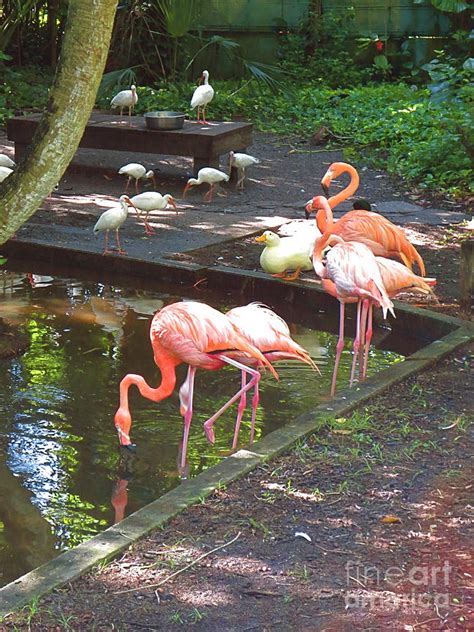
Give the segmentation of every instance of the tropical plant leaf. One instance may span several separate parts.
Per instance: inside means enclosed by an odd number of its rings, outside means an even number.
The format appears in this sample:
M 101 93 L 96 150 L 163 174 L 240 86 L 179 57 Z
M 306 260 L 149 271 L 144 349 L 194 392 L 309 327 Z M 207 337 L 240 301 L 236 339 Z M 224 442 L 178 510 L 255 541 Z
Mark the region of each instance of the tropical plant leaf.
M 431 0 L 432 5 L 438 10 L 446 12 L 459 13 L 469 8 L 469 4 L 468 4 L 462 0 Z
M 140 66 L 134 66 L 128 68 L 120 69 L 106 73 L 104 73 L 98 92 L 99 97 L 107 94 L 116 89 L 130 87 L 131 84 L 137 83 L 135 69 Z
M 173 38 L 179 38 L 186 34 L 192 28 L 195 6 L 195 0 L 156 0 L 158 6 L 163 14 L 166 31 Z

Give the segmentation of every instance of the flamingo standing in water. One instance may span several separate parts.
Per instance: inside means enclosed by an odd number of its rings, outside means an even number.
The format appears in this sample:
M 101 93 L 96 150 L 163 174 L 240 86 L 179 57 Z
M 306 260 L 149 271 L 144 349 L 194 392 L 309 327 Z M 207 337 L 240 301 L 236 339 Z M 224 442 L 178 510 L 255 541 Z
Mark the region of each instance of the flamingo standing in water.
M 129 408 L 128 393 L 129 387 L 135 384 L 142 396 L 158 403 L 171 395 L 176 383 L 176 367 L 184 362 L 189 365 L 187 377 L 180 390 L 181 412 L 184 418 L 184 428 L 182 445 L 181 468 L 185 469 L 188 437 L 193 411 L 193 393 L 195 373 L 197 368 L 212 370 L 220 369 L 227 364 L 234 366 L 250 376 L 249 382 L 244 386 L 207 422 L 205 428 L 212 428 L 213 420 L 251 388 L 258 384 L 260 377 L 259 371 L 235 359 L 236 355 L 241 359 L 243 354 L 267 366 L 276 378 L 278 376 L 271 364 L 260 351 L 245 338 L 225 315 L 204 303 L 190 301 L 177 303 L 166 306 L 156 313 L 151 323 L 150 336 L 155 361 L 162 374 L 161 384 L 156 388 L 150 387 L 141 375 L 127 374 L 120 383 L 120 404 L 115 416 L 115 424 L 121 445 L 131 448 L 130 431 L 132 421 Z
M 332 281 L 336 296 L 340 303 L 339 337 L 336 347 L 336 356 L 331 388 L 331 396 L 335 394 L 338 369 L 344 343 L 344 323 L 345 303 L 357 300 L 356 336 L 354 342 L 350 386 L 353 384 L 357 359 L 361 345 L 365 345 L 365 355 L 361 372 L 363 380 L 366 374 L 369 348 L 372 335 L 372 311 L 374 305 L 382 308 L 385 318 L 388 310 L 394 315 L 393 306 L 384 286 L 375 256 L 364 243 L 343 241 L 341 237 L 332 233 L 330 225 L 320 238 L 316 240 L 313 255 L 313 263 L 316 274 L 324 280 Z M 316 208 L 331 212 L 327 199 L 320 196 L 313 200 Z M 323 263 L 323 252 L 326 246 L 337 243 L 328 253 L 326 257 L 326 264 Z
M 214 191 L 218 183 L 225 181 L 229 181 L 229 175 L 217 169 L 209 167 L 204 167 L 198 171 L 198 177 L 189 179 L 183 191 L 183 199 L 190 187 L 206 183 L 210 185 L 208 192 L 204 195 L 204 201 L 210 202 Z
M 201 123 L 208 124 L 205 118 L 205 112 L 206 106 L 210 103 L 214 96 L 214 90 L 208 82 L 209 74 L 208 70 L 204 70 L 199 81 L 204 83 L 198 86 L 194 91 L 190 104 L 192 109 L 197 108 L 197 123 Z M 200 118 L 200 111 L 202 107 L 202 121 Z
M 251 303 L 247 305 L 234 308 L 228 311 L 225 315 L 238 330 L 254 347 L 258 348 L 269 362 L 284 360 L 297 360 L 307 364 L 319 372 L 319 370 L 307 351 L 291 338 L 289 327 L 286 322 L 268 307 L 260 303 Z M 242 370 L 242 393 L 238 408 L 237 420 L 235 425 L 232 449 L 236 448 L 242 418 L 246 405 L 246 388 L 247 373 Z M 254 393 L 252 401 L 252 409 L 250 443 L 253 442 L 255 426 L 256 412 L 259 400 L 258 381 L 254 388 Z M 218 417 L 214 416 L 203 425 L 209 442 L 214 443 L 214 436 L 213 425 Z M 261 367 L 261 362 L 255 358 L 251 358 L 246 354 L 237 355 L 234 358 L 245 364 L 251 364 L 257 367 Z
M 389 258 L 400 259 L 411 271 L 415 261 L 418 265 L 422 276 L 426 274 L 423 259 L 407 238 L 403 230 L 378 213 L 364 210 L 353 210 L 343 215 L 338 221 L 334 223 L 332 209 L 343 200 L 352 195 L 358 187 L 359 177 L 355 168 L 346 163 L 333 163 L 322 180 L 323 186 L 327 192 L 327 182 L 344 171 L 351 173 L 351 181 L 348 187 L 337 195 L 328 199 L 328 209 L 319 208 L 317 202 L 321 196 L 317 196 L 307 202 L 305 207 L 306 217 L 310 218 L 311 212 L 316 211 L 316 222 L 319 230 L 323 233 L 331 226 L 331 233 L 339 236 L 345 241 L 354 241 L 363 243 L 369 247 L 375 255 Z

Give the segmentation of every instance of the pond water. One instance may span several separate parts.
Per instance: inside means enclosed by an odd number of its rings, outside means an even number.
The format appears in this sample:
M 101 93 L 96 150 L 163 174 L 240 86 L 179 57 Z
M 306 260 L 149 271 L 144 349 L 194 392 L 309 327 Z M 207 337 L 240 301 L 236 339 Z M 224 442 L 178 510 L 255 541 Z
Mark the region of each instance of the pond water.
M 121 286 L 34 274 L 3 271 L 0 275 L 0 318 L 22 328 L 30 340 L 26 353 L 0 363 L 0 586 L 106 528 L 123 515 L 128 515 L 180 483 L 177 466 L 183 426 L 177 393 L 158 405 L 140 397 L 136 389 L 131 389 L 132 439 L 137 445 L 137 455 L 125 464 L 120 452 L 112 419 L 118 404 L 118 384 L 125 373 L 140 373 L 154 387 L 161 377 L 153 361 L 148 331 L 153 313 L 163 305 L 180 299 L 174 288 L 173 294 L 136 290 L 136 285 Z M 261 380 L 261 398 L 257 419 L 256 439 L 328 398 L 336 339 L 334 335 L 291 322 L 293 337 L 308 349 L 322 372 L 322 378 L 300 362 L 278 363 L 279 383 L 267 372 Z M 240 373 L 231 366 L 218 372 L 197 371 L 194 413 L 188 448 L 190 477 L 219 461 L 229 451 L 236 412 L 235 405 L 216 423 L 216 445 L 209 446 L 200 425 L 240 387 Z M 404 358 L 393 350 L 372 350 L 368 370 L 372 373 Z M 351 340 L 347 339 L 341 365 L 339 385 L 347 385 L 351 360 Z M 249 437 L 250 405 L 239 436 L 243 446 Z M 224 310 L 235 305 L 229 298 L 218 304 L 208 296 L 202 299 Z M 373 339 L 385 345 L 390 331 L 377 328 Z M 186 366 L 178 367 L 178 385 L 185 379 Z M 337 324 L 337 311 L 329 317 L 334 329 Z M 192 289 L 181 297 L 197 298 Z

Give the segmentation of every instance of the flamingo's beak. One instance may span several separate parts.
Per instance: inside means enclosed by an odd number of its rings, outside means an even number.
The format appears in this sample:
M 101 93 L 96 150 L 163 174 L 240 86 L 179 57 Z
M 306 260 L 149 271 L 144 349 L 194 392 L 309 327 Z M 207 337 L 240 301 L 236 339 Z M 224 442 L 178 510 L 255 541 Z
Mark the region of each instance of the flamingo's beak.
M 305 218 L 308 219 L 310 218 L 313 211 L 313 201 L 312 199 L 308 201 L 305 206 Z
M 329 188 L 331 184 L 333 177 L 333 173 L 329 168 L 328 170 L 321 180 L 321 186 L 323 190 L 325 196 L 328 197 L 329 195 Z
M 178 208 L 176 204 L 174 199 L 172 198 L 169 199 L 169 203 L 175 210 L 177 216 L 178 214 Z M 184 193 L 183 196 L 184 198 Z
M 151 179 L 152 179 L 153 184 L 155 191 L 157 187 L 156 181 L 156 178 L 154 174 Z
M 187 183 L 183 191 L 182 198 L 184 199 L 186 195 L 187 192 L 192 185 L 191 185 L 188 183 Z
M 266 238 L 265 235 L 261 235 L 257 237 L 255 237 L 255 241 L 257 242 L 261 242 L 265 243 L 266 242 Z
M 204 80 L 204 74 L 202 74 L 199 79 L 198 81 L 198 85 L 201 85 Z

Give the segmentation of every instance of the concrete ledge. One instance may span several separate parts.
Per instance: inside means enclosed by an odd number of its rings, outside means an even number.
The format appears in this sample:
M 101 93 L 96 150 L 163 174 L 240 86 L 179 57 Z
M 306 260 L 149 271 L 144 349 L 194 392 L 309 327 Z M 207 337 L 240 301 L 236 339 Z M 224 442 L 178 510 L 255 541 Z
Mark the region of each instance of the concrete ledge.
M 219 485 L 226 484 L 246 474 L 260 464 L 289 449 L 299 439 L 320 429 L 329 417 L 344 415 L 362 403 L 393 385 L 433 364 L 460 346 L 474 340 L 474 326 L 467 322 L 397 303 L 397 313 L 402 313 L 408 323 L 413 317 L 417 326 L 434 325 L 434 330 L 444 336 L 409 357 L 372 377 L 361 387 L 343 390 L 333 399 L 298 417 L 279 429 L 267 435 L 249 450 L 241 450 L 164 495 L 140 510 L 86 542 L 64 553 L 6 586 L 0 590 L 0 616 L 4 617 L 31 601 L 80 576 L 100 562 L 115 556 L 131 544 L 202 498 L 211 494 Z M 223 268 L 205 268 L 162 260 L 150 262 L 95 255 L 95 259 L 119 273 L 127 272 L 116 267 L 116 261 L 126 262 L 134 275 L 152 269 L 177 282 L 184 282 L 206 277 L 214 287 L 225 283 L 225 290 L 235 289 L 245 294 L 258 291 L 259 297 L 269 291 L 281 300 L 310 300 L 314 292 L 318 292 L 317 306 L 320 310 L 320 301 L 333 300 L 312 284 L 300 283 L 289 285 L 259 273 Z M 90 267 L 91 254 L 48 246 L 49 256 L 59 264 L 76 257 L 79 264 L 86 257 Z M 15 242 L 9 242 L 15 245 L 15 256 L 23 248 L 23 256 L 32 255 L 32 249 Z M 5 254 L 13 255 L 9 249 Z

